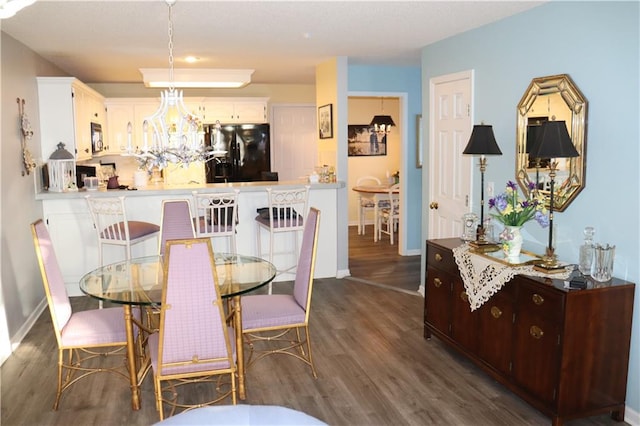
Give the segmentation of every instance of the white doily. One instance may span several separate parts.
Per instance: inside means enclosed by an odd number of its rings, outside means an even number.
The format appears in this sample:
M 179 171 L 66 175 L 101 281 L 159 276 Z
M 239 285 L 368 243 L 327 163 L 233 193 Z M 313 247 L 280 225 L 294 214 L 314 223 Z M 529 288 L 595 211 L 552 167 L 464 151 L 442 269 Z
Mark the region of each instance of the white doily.
M 471 311 L 475 310 L 479 307 L 504 286 L 510 280 L 516 275 L 524 275 L 562 279 L 567 279 L 571 274 L 573 267 L 569 266 L 562 272 L 548 274 L 533 269 L 533 265 L 513 266 L 505 265 L 474 253 L 469 252 L 469 248 L 467 243 L 453 249 L 453 253 L 455 261 L 458 266 L 463 283 L 469 300 Z

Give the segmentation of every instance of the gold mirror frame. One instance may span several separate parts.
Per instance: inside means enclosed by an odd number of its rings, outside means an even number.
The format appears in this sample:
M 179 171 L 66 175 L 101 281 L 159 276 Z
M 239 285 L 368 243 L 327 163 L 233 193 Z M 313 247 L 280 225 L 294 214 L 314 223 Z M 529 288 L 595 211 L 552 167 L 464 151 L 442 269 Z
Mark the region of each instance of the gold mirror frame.
M 524 94 L 517 108 L 516 180 L 527 197 L 529 193 L 529 183 L 534 182 L 537 189 L 545 196 L 547 208 L 550 201 L 548 186 L 548 159 L 530 159 L 527 148 L 528 137 L 532 139 L 535 135 L 536 127 L 545 121 L 558 120 L 565 120 L 570 136 L 579 156 L 574 158 L 558 159 L 558 170 L 554 184 L 554 211 L 564 211 L 585 186 L 586 168 L 586 141 L 587 101 L 567 74 L 534 78 Z

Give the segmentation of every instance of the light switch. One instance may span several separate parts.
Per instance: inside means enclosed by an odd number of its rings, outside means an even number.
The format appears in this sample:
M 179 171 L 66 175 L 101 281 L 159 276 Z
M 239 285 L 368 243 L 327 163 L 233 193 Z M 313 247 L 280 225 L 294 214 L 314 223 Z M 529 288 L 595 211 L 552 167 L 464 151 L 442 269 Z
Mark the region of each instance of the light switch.
M 487 195 L 491 197 L 495 196 L 494 195 L 494 182 L 488 182 L 487 185 Z

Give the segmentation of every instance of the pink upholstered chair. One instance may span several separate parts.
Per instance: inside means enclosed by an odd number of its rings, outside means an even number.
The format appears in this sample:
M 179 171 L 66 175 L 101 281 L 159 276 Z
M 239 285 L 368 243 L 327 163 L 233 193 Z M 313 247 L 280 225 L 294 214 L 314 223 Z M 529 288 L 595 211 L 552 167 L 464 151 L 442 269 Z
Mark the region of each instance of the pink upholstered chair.
M 164 416 L 164 404 L 171 406 L 171 416 L 178 407 L 186 410 L 215 403 L 231 396 L 232 403 L 236 404 L 236 370 L 235 341 L 233 329 L 227 326 L 219 292 L 211 242 L 208 238 L 168 241 L 164 257 L 164 282 L 160 315 L 160 332 L 149 335 L 148 348 L 152 366 L 157 409 L 162 420 Z M 196 404 L 188 403 L 179 398 L 176 388 L 189 383 L 203 383 L 217 382 L 209 388 L 200 388 L 196 394 L 206 400 Z
M 129 377 L 125 362 L 114 363 L 114 367 L 105 366 L 104 361 L 96 365 L 94 358 L 101 358 L 105 355 L 115 355 L 126 356 L 126 340 L 124 314 L 122 307 L 73 312 L 48 230 L 41 219 L 31 225 L 32 234 L 58 348 L 58 380 L 56 396 L 53 409 L 57 411 L 62 393 L 79 380 L 91 374 L 99 372 L 109 372 L 116 373 L 128 381 Z M 124 383 L 121 391 L 126 392 L 127 387 Z
M 189 200 L 184 199 L 178 200 L 164 200 L 162 203 L 162 213 L 160 227 L 160 235 L 159 254 L 163 256 L 167 240 L 195 238 L 195 232 L 191 212 L 191 205 Z
M 313 376 L 317 378 L 317 374 L 312 360 L 309 329 L 309 320 L 320 216 L 320 211 L 312 207 L 306 217 L 300 253 L 293 290 L 293 294 L 250 295 L 241 298 L 242 308 L 243 335 L 245 342 L 249 345 L 250 351 L 247 363 L 247 369 L 253 363 L 266 356 L 274 354 L 284 354 L 292 356 L 306 363 L 311 368 Z M 266 341 L 279 343 L 278 348 L 270 345 L 260 349 L 255 346 L 261 341 Z

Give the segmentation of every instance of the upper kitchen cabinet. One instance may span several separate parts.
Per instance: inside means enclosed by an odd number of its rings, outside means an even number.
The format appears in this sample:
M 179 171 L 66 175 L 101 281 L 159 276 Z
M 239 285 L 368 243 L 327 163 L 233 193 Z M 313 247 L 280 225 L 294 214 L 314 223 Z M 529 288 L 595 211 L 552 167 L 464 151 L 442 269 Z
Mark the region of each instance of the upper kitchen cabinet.
M 222 98 L 206 98 L 199 103 L 197 110 L 193 111 L 200 115 L 204 123 L 210 124 L 219 121 L 223 124 L 239 123 L 246 124 L 258 124 L 267 123 L 267 98 L 234 98 L 230 99 Z M 187 105 L 192 105 L 193 101 L 189 101 Z
M 132 124 L 131 144 L 131 148 L 135 149 L 142 146 L 143 142 L 143 124 L 145 119 L 149 117 L 157 111 L 160 104 L 160 100 L 155 98 L 109 98 L 105 100 L 107 120 L 108 148 L 108 154 L 120 154 L 126 151 L 129 142 L 128 137 L 128 123 Z
M 77 161 L 89 160 L 92 156 L 92 134 L 97 134 L 96 129 L 102 129 L 106 123 L 104 101 L 103 96 L 78 80 L 71 77 L 37 77 L 41 134 L 41 142 L 42 156 L 45 162 L 55 150 L 58 143 L 63 142 L 67 150 L 75 153 Z M 94 150 L 104 149 L 105 134 L 101 132 L 102 136 L 101 140 L 96 140 Z

